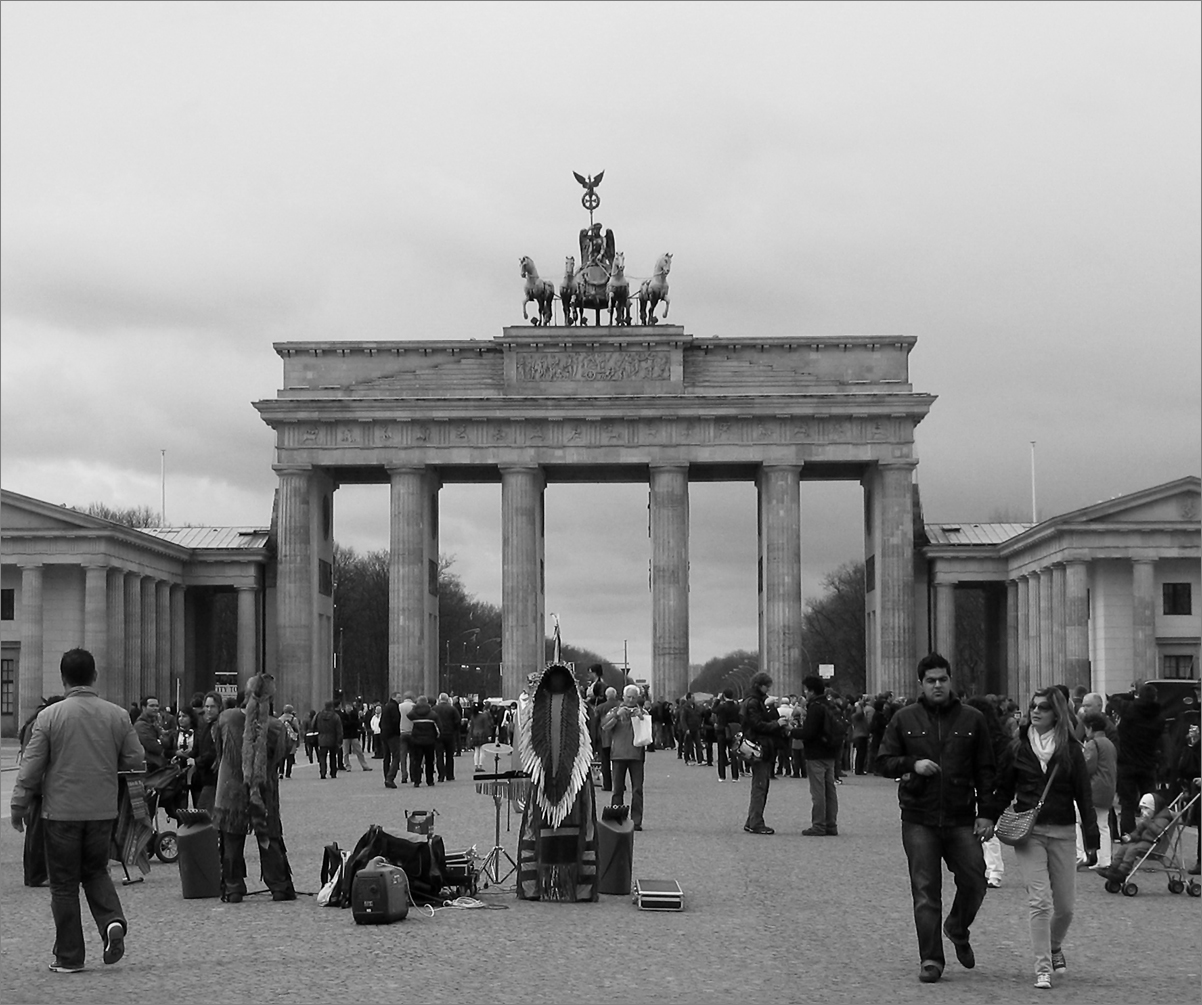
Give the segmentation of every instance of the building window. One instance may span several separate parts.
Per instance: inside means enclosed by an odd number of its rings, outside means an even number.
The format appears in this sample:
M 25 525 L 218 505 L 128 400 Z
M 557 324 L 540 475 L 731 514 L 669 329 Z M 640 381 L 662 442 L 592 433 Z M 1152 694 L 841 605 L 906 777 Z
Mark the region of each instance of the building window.
M 1192 615 L 1191 583 L 1163 583 L 1163 615 Z
M 1193 655 L 1188 654 L 1184 655 L 1164 655 L 1163 660 L 1163 679 L 1194 679 L 1195 675 Z
M 15 593 L 14 589 L 4 589 L 0 591 L 0 620 L 11 621 L 15 619 Z
M 319 578 L 318 585 L 319 593 L 324 596 L 332 596 L 333 590 L 333 568 L 331 563 L 323 559 L 319 559 L 318 566 Z
M 15 713 L 15 682 L 16 660 L 12 658 L 5 658 L 0 663 L 0 715 L 6 716 Z

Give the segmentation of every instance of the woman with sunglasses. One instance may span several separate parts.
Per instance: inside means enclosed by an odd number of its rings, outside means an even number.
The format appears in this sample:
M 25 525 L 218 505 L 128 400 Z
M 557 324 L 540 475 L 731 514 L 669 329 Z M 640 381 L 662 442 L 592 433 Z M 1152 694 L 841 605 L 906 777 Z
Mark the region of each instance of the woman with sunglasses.
M 1005 808 L 1015 798 L 1018 812 L 1035 808 L 1047 787 L 1047 796 L 1029 837 L 1015 847 L 1019 870 L 1026 887 L 1030 916 L 1030 929 L 1035 962 L 1035 988 L 1050 990 L 1053 972 L 1067 972 L 1063 943 L 1073 917 L 1076 887 L 1076 850 L 1075 823 L 1079 812 L 1086 850 L 1095 852 L 1100 845 L 1097 821 L 1092 806 L 1091 785 L 1082 749 L 1073 736 L 1067 704 L 1057 687 L 1036 690 L 1017 735 L 1010 744 L 999 773 L 996 806 Z

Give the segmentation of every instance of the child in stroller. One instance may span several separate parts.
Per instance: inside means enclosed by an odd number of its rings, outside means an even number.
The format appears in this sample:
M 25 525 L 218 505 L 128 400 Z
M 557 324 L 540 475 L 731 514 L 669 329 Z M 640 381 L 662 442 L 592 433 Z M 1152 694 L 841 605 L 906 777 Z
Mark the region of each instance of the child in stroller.
M 1147 793 L 1140 800 L 1140 816 L 1133 830 L 1122 837 L 1122 844 L 1114 851 L 1111 867 L 1097 872 L 1106 880 L 1106 889 L 1112 893 L 1121 891 L 1128 896 L 1135 896 L 1139 889 L 1129 878 L 1147 863 L 1146 872 L 1161 871 L 1170 874 L 1168 886 L 1170 892 L 1178 894 L 1187 890 L 1191 896 L 1200 896 L 1202 890 L 1196 882 L 1185 883 L 1185 872 L 1180 853 L 1184 817 L 1199 797 L 1188 798 L 1183 795 L 1167 803 L 1160 794 Z

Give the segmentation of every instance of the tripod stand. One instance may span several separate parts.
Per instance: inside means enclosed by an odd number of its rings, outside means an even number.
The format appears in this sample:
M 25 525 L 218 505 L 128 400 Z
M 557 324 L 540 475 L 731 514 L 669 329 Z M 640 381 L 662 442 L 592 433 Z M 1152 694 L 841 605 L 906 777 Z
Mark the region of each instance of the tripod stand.
M 499 885 L 517 870 L 517 863 L 502 845 L 500 829 L 502 803 L 508 796 L 510 787 L 522 773 L 510 771 L 504 772 L 499 771 L 501 757 L 512 754 L 510 745 L 496 743 L 484 745 L 485 753 L 491 753 L 494 759 L 494 773 L 476 776 L 477 791 L 491 794 L 494 802 L 495 812 L 495 839 L 493 847 L 484 861 L 481 872 L 486 885 Z

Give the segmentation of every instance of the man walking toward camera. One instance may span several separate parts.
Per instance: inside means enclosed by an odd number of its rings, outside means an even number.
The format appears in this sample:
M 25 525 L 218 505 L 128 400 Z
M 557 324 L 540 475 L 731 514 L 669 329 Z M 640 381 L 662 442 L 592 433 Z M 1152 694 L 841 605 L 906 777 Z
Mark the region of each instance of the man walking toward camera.
M 52 915 L 57 928 L 51 972 L 70 973 L 84 971 L 86 953 L 79 896 L 81 884 L 90 910 L 103 939 L 103 963 L 113 964 L 122 958 L 128 924 L 108 871 L 113 824 L 118 814 L 118 770 L 144 770 L 144 751 L 125 709 L 101 699 L 95 687 L 97 673 L 93 656 L 86 650 L 74 649 L 64 653 L 59 666 L 65 692 L 64 699 L 43 709 L 34 723 L 11 798 L 11 825 L 22 832 L 32 795 L 41 791 Z
M 961 703 L 951 688 L 951 669 L 945 658 L 935 652 L 918 661 L 917 674 L 923 690 L 919 701 L 898 710 L 889 722 L 876 760 L 883 775 L 897 779 L 902 823 L 902 840 L 909 867 L 920 960 L 919 980 L 927 984 L 940 980 L 946 963 L 940 925 L 942 913 L 942 859 L 955 877 L 956 894 L 942 931 L 952 942 L 960 965 L 972 969 L 976 959 L 970 943 L 970 929 L 987 890 L 982 842 L 992 838 L 994 813 L 992 804 L 996 769 L 993 748 L 984 716 L 976 709 Z
M 825 684 L 821 677 L 812 674 L 803 680 L 806 702 L 806 713 L 801 733 L 812 802 L 811 826 L 802 831 L 803 836 L 837 836 L 838 800 L 836 785 L 836 764 L 841 750 L 830 742 L 842 730 L 831 728 L 828 723 L 834 714 L 825 693 Z

